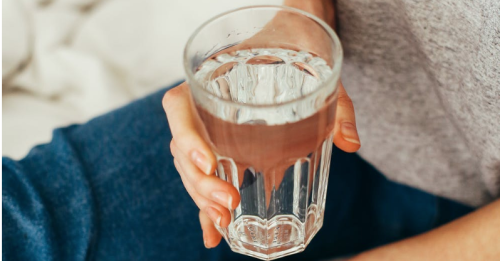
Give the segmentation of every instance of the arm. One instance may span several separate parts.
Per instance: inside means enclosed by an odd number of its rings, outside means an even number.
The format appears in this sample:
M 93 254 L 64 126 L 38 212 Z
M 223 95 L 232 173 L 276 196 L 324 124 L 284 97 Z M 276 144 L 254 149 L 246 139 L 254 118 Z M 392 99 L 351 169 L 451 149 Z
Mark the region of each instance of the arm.
M 404 240 L 368 251 L 352 259 L 352 261 L 383 260 L 389 261 L 392 260 L 465 260 L 494 260 L 500 258 L 500 200 L 497 201 L 473 213 L 439 228 L 415 237 Z M 333 1 L 329 0 L 315 0 L 311 1 L 295 0 L 285 0 L 285 5 L 304 10 L 317 16 L 325 21 L 335 28 L 335 21 Z
M 361 254 L 352 259 L 352 261 L 385 260 L 385 261 L 398 260 L 426 260 L 430 261 L 435 260 L 453 260 L 458 261 L 475 260 L 495 260 L 500 258 L 500 199 L 466 216 L 441 227 L 420 235 L 371 250 Z M 314 1 L 286 0 L 285 3 L 290 6 L 302 9 L 314 14 L 328 22 L 335 29 L 335 22 L 333 1 Z M 321 14 L 320 5 L 328 6 L 333 12 Z M 306 5 L 301 8 L 301 4 Z
M 385 261 L 398 260 L 425 260 L 429 261 L 438 260 L 470 261 L 491 260 L 498 260 L 500 257 L 500 199 L 468 215 L 443 226 L 426 233 L 381 247 L 375 249 L 361 254 L 353 258 L 352 261 L 385 260 Z
M 312 0 L 308 1 L 300 0 L 285 0 L 284 5 L 295 8 L 303 10 L 312 14 L 320 18 L 327 23 L 333 28 L 335 28 L 334 9 L 333 0 Z

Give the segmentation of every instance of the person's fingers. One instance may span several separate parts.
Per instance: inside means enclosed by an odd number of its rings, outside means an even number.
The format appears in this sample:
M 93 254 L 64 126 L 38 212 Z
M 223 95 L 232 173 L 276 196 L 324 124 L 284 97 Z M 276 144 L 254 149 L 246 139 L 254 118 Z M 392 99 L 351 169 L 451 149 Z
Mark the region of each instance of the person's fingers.
M 235 209 L 239 205 L 240 197 L 239 193 L 233 185 L 213 175 L 208 176 L 203 174 L 184 154 L 175 152 L 176 154 L 176 160 L 178 160 L 188 183 L 191 186 L 202 196 L 215 202 L 229 209 Z M 176 146 L 176 141 L 173 146 L 175 151 L 177 151 Z
M 187 83 L 184 82 L 178 86 L 166 92 L 162 101 L 164 109 L 166 113 L 171 132 L 181 153 L 185 154 L 202 172 L 208 175 L 212 174 L 214 172 L 216 164 L 216 160 L 208 145 L 200 134 L 201 130 L 201 123 L 195 111 Z
M 359 137 L 357 132 L 356 125 L 354 107 L 352 102 L 345 90 L 341 82 L 340 84 L 337 104 L 336 121 L 334 131 L 334 136 L 333 141 L 338 148 L 346 152 L 356 152 L 361 146 Z
M 213 223 L 206 213 L 204 211 L 200 211 L 199 216 L 200 222 L 203 232 L 203 236 L 204 244 L 206 248 L 213 248 L 217 246 L 220 242 L 222 237 L 221 235 L 215 227 Z
M 212 220 L 215 223 L 222 227 L 227 227 L 231 221 L 231 215 L 228 209 L 227 203 L 223 201 L 224 204 L 219 203 L 211 199 L 200 194 L 195 188 L 192 183 L 188 180 L 185 169 L 180 161 L 179 157 L 174 159 L 174 164 L 180 175 L 183 183 L 186 189 L 198 207 L 203 211 L 205 211 Z M 214 179 L 225 184 L 229 184 L 213 176 L 212 177 L 208 177 L 202 173 L 198 173 L 201 177 Z M 172 151 L 174 155 L 178 155 L 174 144 L 174 148 Z M 191 167 L 197 171 L 196 167 L 193 166 Z M 238 198 L 239 201 L 239 195 Z

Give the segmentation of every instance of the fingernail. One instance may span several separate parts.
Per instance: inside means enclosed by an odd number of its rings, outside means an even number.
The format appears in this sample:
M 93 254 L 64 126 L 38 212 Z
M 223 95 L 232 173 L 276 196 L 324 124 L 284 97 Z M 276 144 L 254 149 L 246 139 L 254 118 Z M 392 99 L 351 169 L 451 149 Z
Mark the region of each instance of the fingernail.
M 360 144 L 359 138 L 355 125 L 349 122 L 343 122 L 341 125 L 341 129 L 342 137 L 347 141 L 356 144 Z
M 209 249 L 210 247 L 207 246 L 207 240 L 205 238 L 205 233 L 203 233 L 203 237 L 204 243 L 205 248 Z
M 205 174 L 210 175 L 211 168 L 212 168 L 210 164 L 206 158 L 203 154 L 196 150 L 194 150 L 191 154 L 191 158 L 192 160 L 198 168 L 204 172 Z
M 205 211 L 209 217 L 210 217 L 213 222 L 219 226 L 220 226 L 221 219 L 221 215 L 219 211 L 212 207 L 207 207 L 205 210 Z
M 232 210 L 232 196 L 225 192 L 221 192 L 217 191 L 219 192 L 213 192 L 212 194 L 212 198 L 220 204 L 223 205 L 227 204 L 228 209 Z

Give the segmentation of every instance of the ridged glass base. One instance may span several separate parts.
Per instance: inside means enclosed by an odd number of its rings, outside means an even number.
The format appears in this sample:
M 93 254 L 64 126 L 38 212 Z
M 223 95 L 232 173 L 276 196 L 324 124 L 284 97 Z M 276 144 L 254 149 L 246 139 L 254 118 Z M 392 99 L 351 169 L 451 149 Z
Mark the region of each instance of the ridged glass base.
M 330 135 L 317 150 L 304 157 L 287 161 L 291 163 L 272 170 L 259 172 L 250 167 L 243 168 L 228 157 L 219 157 L 218 176 L 231 183 L 238 188 L 241 196 L 241 203 L 238 208 L 232 211 L 233 219 L 228 228 L 218 228 L 221 233 L 233 251 L 264 260 L 272 260 L 303 251 L 322 226 L 332 145 Z
M 296 253 L 302 252 L 322 226 L 323 222 L 323 217 L 314 204 L 309 209 L 307 218 L 308 222 L 304 224 L 293 215 L 283 215 L 277 216 L 268 221 L 257 218 L 253 216 L 242 216 L 233 224 L 233 228 L 236 235 L 232 234 L 229 229 L 223 228 L 218 228 L 221 233 L 224 237 L 233 251 L 239 253 L 247 255 L 264 260 L 272 260 Z

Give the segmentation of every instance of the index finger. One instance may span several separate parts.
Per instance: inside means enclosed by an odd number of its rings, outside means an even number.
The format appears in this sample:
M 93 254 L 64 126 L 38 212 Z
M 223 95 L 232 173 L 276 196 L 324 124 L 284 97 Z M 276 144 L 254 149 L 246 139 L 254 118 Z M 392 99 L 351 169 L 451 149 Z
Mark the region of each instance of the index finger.
M 359 136 L 357 132 L 354 107 L 352 101 L 349 97 L 341 82 L 339 86 L 339 91 L 337 103 L 337 108 L 334 131 L 334 137 L 333 141 L 338 148 L 346 152 L 356 152 L 361 147 Z
M 216 159 L 204 138 L 202 137 L 204 129 L 202 123 L 197 114 L 193 102 L 188 85 L 184 82 L 178 86 L 166 92 L 162 101 L 163 105 L 173 137 L 180 152 L 188 156 L 197 167 L 203 172 L 208 175 L 214 172 L 216 164 Z

